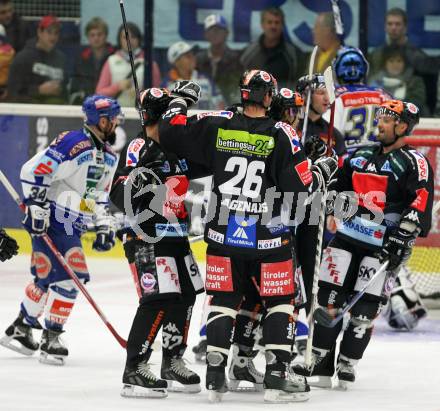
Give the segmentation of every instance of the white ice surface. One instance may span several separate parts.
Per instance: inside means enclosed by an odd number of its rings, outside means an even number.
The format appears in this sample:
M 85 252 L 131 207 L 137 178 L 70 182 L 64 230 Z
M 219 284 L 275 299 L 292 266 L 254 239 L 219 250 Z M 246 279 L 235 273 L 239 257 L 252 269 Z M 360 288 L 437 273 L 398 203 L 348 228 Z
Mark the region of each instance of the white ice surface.
M 391 410 L 440 411 L 440 320 L 433 318 L 423 321 L 415 333 L 393 333 L 382 320 L 378 321 L 372 341 L 358 367 L 357 382 L 348 392 L 313 389 L 309 402 L 284 405 L 263 404 L 263 394 L 249 393 L 228 393 L 221 404 L 208 404 L 206 391 L 193 395 L 170 393 L 166 399 L 128 399 L 120 397 L 121 379 L 125 358 L 124 352 L 85 299 L 80 296 L 69 320 L 64 338 L 69 347 L 70 353 L 64 368 L 40 364 L 36 356 L 30 358 L 19 355 L 0 346 L 0 411 L 73 410 L 77 411 L 150 410 L 154 407 L 157 411 L 238 410 L 255 410 L 264 409 L 306 411 Z M 127 264 L 123 259 L 89 259 L 88 263 L 92 277 L 88 289 L 110 321 L 122 336 L 127 336 L 137 304 L 137 298 Z M 31 278 L 28 269 L 29 257 L 19 256 L 8 262 L 0 264 L 0 333 L 16 318 L 25 286 Z M 203 296 L 198 296 L 189 338 L 190 348 L 196 343 Z M 153 369 L 159 374 L 160 354 L 155 352 L 152 357 Z M 204 378 L 204 365 L 192 364 L 193 368 Z M 262 370 L 264 361 L 260 355 L 257 364 Z M 193 363 L 193 355 L 188 348 L 187 358 Z

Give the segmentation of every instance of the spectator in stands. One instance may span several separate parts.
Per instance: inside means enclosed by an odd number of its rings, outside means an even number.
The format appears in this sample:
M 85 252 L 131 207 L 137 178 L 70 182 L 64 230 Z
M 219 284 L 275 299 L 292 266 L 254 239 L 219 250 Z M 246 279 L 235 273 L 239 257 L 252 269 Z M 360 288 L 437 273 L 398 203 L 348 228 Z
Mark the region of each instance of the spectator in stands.
M 240 52 L 229 48 L 226 42 L 229 33 L 226 19 L 220 15 L 212 14 L 207 16 L 204 22 L 205 38 L 210 44 L 208 49 L 202 50 L 196 54 L 197 66 L 198 71 L 214 80 L 216 86 L 223 99 L 224 106 L 228 106 L 240 100 L 239 88 L 237 86 L 237 80 L 244 71 L 240 63 Z
M 7 93 L 7 84 L 10 66 L 14 57 L 15 53 L 14 49 L 9 42 L 6 37 L 6 32 L 4 26 L 0 24 L 0 101 L 5 100 Z
M 215 86 L 211 79 L 204 75 L 199 73 L 196 69 L 196 59 L 195 54 L 196 46 L 192 46 L 185 42 L 180 41 L 171 45 L 167 52 L 167 59 L 171 66 L 170 70 L 167 77 L 164 82 L 164 86 L 170 89 L 172 89 L 177 80 L 191 80 L 197 82 L 201 88 L 201 97 L 198 103 L 194 108 L 203 109 L 221 109 L 221 96 L 216 93 Z
M 108 30 L 108 26 L 106 22 L 99 17 L 93 17 L 87 24 L 85 28 L 85 33 L 89 44 L 83 48 L 75 61 L 74 69 L 70 85 L 70 95 L 69 100 L 70 104 L 81 104 L 86 96 L 94 94 L 102 68 L 109 55 L 113 54 L 115 50 L 113 46 L 107 42 Z
M 133 81 L 130 61 L 128 53 L 128 48 L 123 25 L 121 25 L 118 30 L 117 36 L 118 46 L 118 50 L 107 59 L 102 69 L 96 89 L 96 93 L 105 95 L 117 99 L 121 106 L 134 106 L 135 100 L 135 90 Z M 141 45 L 142 35 L 138 26 L 131 22 L 127 22 L 127 28 L 132 49 L 135 69 L 139 86 L 142 87 L 144 79 L 144 54 Z M 159 67 L 157 63 L 153 61 L 152 68 L 152 87 L 159 87 L 161 82 L 161 77 Z
M 440 67 L 440 57 L 430 57 L 422 50 L 409 42 L 407 35 L 407 16 L 404 10 L 397 8 L 393 8 L 387 11 L 385 19 L 385 31 L 387 35 L 387 44 L 393 47 L 402 47 L 405 53 L 405 57 L 408 62 L 415 70 L 419 74 L 438 74 Z M 384 55 L 383 57 L 384 49 L 388 45 L 384 45 L 375 49 L 369 56 L 370 68 L 370 77 L 376 75 L 383 68 Z
M 261 16 L 261 27 L 263 32 L 260 36 L 258 40 L 252 43 L 244 50 L 241 58 L 241 62 L 245 70 L 250 69 L 260 69 L 270 72 L 277 79 L 279 88 L 284 87 L 293 88 L 295 82 L 303 73 L 303 68 L 301 64 L 301 52 L 293 45 L 287 42 L 283 33 L 285 20 L 283 11 L 276 7 L 269 7 L 262 11 Z
M 4 27 L 6 31 L 6 36 L 9 40 L 10 43 L 17 53 L 23 49 L 25 45 L 26 41 L 34 36 L 34 34 L 29 24 L 23 20 L 20 16 L 16 14 L 14 10 L 14 6 L 12 0 L 0 0 L 0 22 Z
M 421 111 L 422 116 L 429 114 L 427 110 L 426 101 L 426 92 L 425 85 L 422 78 L 414 74 L 414 69 L 408 63 L 404 48 L 400 46 L 393 46 L 389 45 L 383 48 L 383 69 L 378 72 L 370 81 L 371 85 L 380 87 L 397 99 L 412 102 L 418 106 Z
M 323 73 L 326 68 L 332 65 L 332 62 L 335 57 L 337 52 L 341 45 L 341 41 L 336 32 L 334 20 L 334 16 L 332 12 L 318 13 L 314 26 L 313 31 L 314 44 L 318 46 L 318 51 L 315 62 L 314 71 Z
M 40 20 L 37 30 L 37 39 L 28 43 L 24 49 L 18 53 L 12 63 L 9 74 L 8 85 L 8 99 L 16 102 L 46 104 L 66 104 L 66 98 L 65 88 L 66 78 L 65 55 L 56 48 L 59 38 L 61 23 L 55 16 L 47 15 Z

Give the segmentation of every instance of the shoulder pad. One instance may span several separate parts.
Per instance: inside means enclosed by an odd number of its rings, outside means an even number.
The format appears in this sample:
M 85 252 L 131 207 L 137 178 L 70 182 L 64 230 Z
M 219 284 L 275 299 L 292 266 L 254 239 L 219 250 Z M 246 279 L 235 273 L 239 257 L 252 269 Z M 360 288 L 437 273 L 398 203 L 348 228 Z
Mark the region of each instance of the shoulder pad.
M 126 159 L 126 166 L 128 166 L 135 167 L 137 164 L 139 160 L 140 153 L 145 144 L 145 140 L 142 138 L 137 138 L 133 140 L 132 140 L 128 146 L 127 150 Z
M 212 111 L 208 112 L 198 113 L 196 116 L 198 121 L 199 120 L 205 117 L 222 117 L 230 119 L 233 117 L 234 113 L 231 111 Z
M 76 157 L 80 154 L 88 150 L 94 149 L 90 140 L 86 134 L 81 130 L 74 130 L 76 131 L 65 132 L 60 134 L 53 142 L 50 146 L 51 153 L 57 152 L 61 156 L 68 159 L 72 159 Z
M 291 144 L 292 152 L 294 154 L 301 150 L 301 146 L 299 137 L 294 128 L 290 125 L 284 122 L 280 121 L 275 124 L 275 128 L 283 130 L 284 134 L 288 137 Z

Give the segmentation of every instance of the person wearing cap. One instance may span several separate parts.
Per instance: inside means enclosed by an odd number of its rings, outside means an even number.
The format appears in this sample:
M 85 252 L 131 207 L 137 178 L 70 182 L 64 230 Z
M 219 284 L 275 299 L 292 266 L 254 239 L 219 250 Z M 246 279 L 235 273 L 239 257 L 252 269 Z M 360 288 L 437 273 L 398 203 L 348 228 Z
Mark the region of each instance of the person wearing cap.
M 212 80 L 205 75 L 199 73 L 196 69 L 196 61 L 195 52 L 198 46 L 188 44 L 182 40 L 171 45 L 167 52 L 167 58 L 171 68 L 168 73 L 168 75 L 163 84 L 167 89 L 172 89 L 178 80 L 192 80 L 201 86 L 201 97 L 196 107 L 198 109 L 221 109 L 221 97 L 216 94 Z
M 243 70 L 240 60 L 240 51 L 229 48 L 226 41 L 229 33 L 226 19 L 222 16 L 217 14 L 210 14 L 204 21 L 205 38 L 209 43 L 209 48 L 200 51 L 196 54 L 197 66 L 199 72 L 208 76 L 214 80 L 215 84 L 222 96 L 225 106 L 229 106 L 239 101 L 240 97 L 236 83 Z
M 8 98 L 12 101 L 25 103 L 48 104 L 65 104 L 66 59 L 64 54 L 56 48 L 59 39 L 61 24 L 57 17 L 50 15 L 46 15 L 40 21 L 37 30 L 37 37 L 36 42 L 29 42 L 24 49 L 17 54 L 11 66 L 8 81 Z
M 257 69 L 264 70 L 273 74 L 277 80 L 280 88 L 284 87 L 293 88 L 297 78 L 301 76 L 304 69 L 301 64 L 302 58 L 300 50 L 286 40 L 283 33 L 285 22 L 285 17 L 283 11 L 277 7 L 270 7 L 265 9 L 261 13 L 261 27 L 263 32 L 257 40 L 244 49 L 241 59 L 244 69 Z
M 115 98 L 121 106 L 133 106 L 136 94 L 133 81 L 132 72 L 125 33 L 123 24 L 118 28 L 117 38 L 118 50 L 107 59 L 102 68 L 96 88 L 96 93 Z M 144 53 L 141 47 L 142 38 L 142 34 L 138 26 L 131 22 L 127 22 L 127 29 L 133 55 L 134 63 L 138 84 L 142 85 L 144 81 Z M 152 65 L 152 87 L 159 87 L 161 82 L 161 77 L 159 67 L 157 63 L 153 60 Z
M 6 32 L 4 26 L 0 23 L 0 101 L 4 100 L 7 94 L 7 89 L 6 89 L 10 67 L 15 54 L 15 50 L 9 42 L 6 36 Z
M 33 37 L 35 33 L 31 28 L 30 24 L 21 18 L 14 10 L 14 5 L 12 0 L 0 0 L 0 24 L 4 26 L 6 32 L 6 36 L 14 49 L 17 53 L 23 49 L 27 40 Z

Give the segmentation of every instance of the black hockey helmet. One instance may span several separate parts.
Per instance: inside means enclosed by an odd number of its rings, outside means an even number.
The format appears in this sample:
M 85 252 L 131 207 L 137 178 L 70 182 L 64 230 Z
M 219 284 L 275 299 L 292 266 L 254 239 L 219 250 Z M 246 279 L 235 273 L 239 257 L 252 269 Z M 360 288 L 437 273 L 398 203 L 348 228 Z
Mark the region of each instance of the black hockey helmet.
M 397 121 L 406 123 L 408 127 L 405 133 L 406 135 L 410 134 L 415 126 L 419 123 L 420 117 L 420 110 L 415 104 L 394 99 L 386 101 L 379 107 L 376 114 L 376 118 L 382 115 L 394 117 Z
M 304 106 L 304 101 L 300 93 L 292 91 L 291 89 L 285 88 L 281 88 L 277 94 L 273 97 L 269 112 L 269 116 L 275 120 L 278 121 L 282 120 L 284 112 L 289 109 L 291 112 L 289 113 L 291 117 L 295 117 L 298 112 Z
M 141 113 L 144 121 L 144 125 L 148 126 L 156 123 L 167 108 L 172 98 L 171 98 L 167 89 L 163 88 L 151 88 L 144 90 L 140 91 L 139 97 L 140 99 Z
M 296 90 L 299 93 L 304 97 L 307 93 L 309 88 L 310 88 L 312 92 L 318 89 L 325 88 L 325 83 L 323 74 L 319 73 L 313 73 L 311 80 L 307 75 L 300 78 L 299 78 L 297 83 Z
M 247 70 L 242 75 L 240 81 L 241 100 L 243 105 L 249 103 L 254 104 L 263 105 L 264 96 L 268 93 L 273 97 L 277 92 L 277 81 L 270 73 L 260 70 Z

